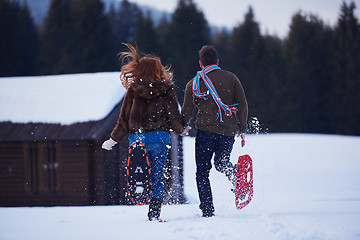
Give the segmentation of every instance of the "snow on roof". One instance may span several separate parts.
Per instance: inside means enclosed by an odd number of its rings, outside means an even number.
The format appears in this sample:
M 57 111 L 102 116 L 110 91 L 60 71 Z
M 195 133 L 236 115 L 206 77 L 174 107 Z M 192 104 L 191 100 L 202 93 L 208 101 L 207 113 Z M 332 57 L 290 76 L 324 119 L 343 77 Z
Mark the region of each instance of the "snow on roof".
M 122 86 L 119 78 L 120 72 L 110 72 L 108 73 L 94 73 L 63 75 L 0 78 L 0 122 L 10 121 L 16 123 L 40 122 L 43 123 L 59 123 L 63 125 L 71 124 L 79 122 L 96 121 L 105 118 L 111 111 L 121 100 L 126 92 Z

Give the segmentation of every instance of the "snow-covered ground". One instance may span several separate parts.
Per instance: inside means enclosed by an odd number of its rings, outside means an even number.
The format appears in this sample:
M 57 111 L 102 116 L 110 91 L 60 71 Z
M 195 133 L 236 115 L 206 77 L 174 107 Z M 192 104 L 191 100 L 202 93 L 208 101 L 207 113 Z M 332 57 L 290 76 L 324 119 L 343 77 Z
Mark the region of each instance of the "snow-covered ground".
M 248 135 L 245 149 L 240 147 L 240 140 L 236 141 L 231 160 L 236 163 L 238 155 L 250 154 L 254 163 L 254 197 L 250 205 L 241 210 L 236 210 L 230 184 L 224 176 L 212 169 L 211 178 L 216 214 L 214 218 L 202 218 L 198 206 L 198 200 L 195 182 L 194 151 L 194 139 L 189 137 L 184 138 L 185 158 L 185 192 L 190 204 L 182 205 L 165 205 L 162 210 L 162 218 L 168 221 L 165 223 L 149 222 L 146 217 L 147 206 L 52 207 L 14 208 L 0 208 L 0 240 L 29 240 L 116 239 L 224 239 L 232 240 L 237 239 L 324 239 L 329 240 L 347 239 L 360 239 L 360 137 L 352 137 L 323 135 L 269 134 L 267 135 Z

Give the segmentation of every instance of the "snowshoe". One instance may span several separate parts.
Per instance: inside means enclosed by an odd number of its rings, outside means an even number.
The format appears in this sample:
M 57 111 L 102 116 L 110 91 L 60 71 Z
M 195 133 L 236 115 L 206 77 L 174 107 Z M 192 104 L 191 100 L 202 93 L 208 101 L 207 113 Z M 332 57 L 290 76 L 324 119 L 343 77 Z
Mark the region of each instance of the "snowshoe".
M 251 157 L 248 155 L 244 155 L 239 157 L 236 169 L 235 195 L 235 204 L 237 209 L 241 209 L 248 205 L 251 201 L 253 196 L 253 166 Z

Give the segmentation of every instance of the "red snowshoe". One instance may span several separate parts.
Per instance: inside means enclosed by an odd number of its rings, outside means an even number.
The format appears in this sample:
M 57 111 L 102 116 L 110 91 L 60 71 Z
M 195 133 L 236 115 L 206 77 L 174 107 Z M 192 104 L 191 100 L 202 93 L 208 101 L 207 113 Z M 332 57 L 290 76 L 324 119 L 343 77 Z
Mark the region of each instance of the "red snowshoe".
M 237 209 L 241 209 L 248 205 L 252 199 L 253 195 L 253 166 L 251 157 L 248 155 L 244 155 L 239 157 L 238 162 L 236 168 L 235 192 L 235 201 L 236 207 Z

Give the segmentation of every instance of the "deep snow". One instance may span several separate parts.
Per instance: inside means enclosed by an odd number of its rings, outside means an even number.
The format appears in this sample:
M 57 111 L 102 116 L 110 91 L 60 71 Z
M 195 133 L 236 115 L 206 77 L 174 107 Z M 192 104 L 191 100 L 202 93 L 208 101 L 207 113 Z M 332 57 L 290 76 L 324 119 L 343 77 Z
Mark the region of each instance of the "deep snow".
M 236 210 L 230 184 L 224 176 L 212 169 L 211 178 L 216 214 L 213 218 L 202 218 L 198 209 L 198 200 L 195 182 L 194 151 L 194 138 L 184 137 L 184 164 L 185 192 L 190 204 L 180 205 L 165 205 L 162 210 L 162 218 L 169 221 L 165 223 L 150 222 L 146 220 L 147 206 L 111 206 L 31 208 L 0 208 L 0 240 L 15 240 L 32 239 L 36 240 L 107 239 L 247 239 L 360 239 L 360 137 L 320 135 L 279 134 L 269 134 L 265 135 L 247 135 L 246 148 L 240 148 L 239 138 L 235 143 L 231 161 L 236 162 L 238 155 L 249 154 L 254 160 L 254 197 L 250 205 L 241 210 Z

